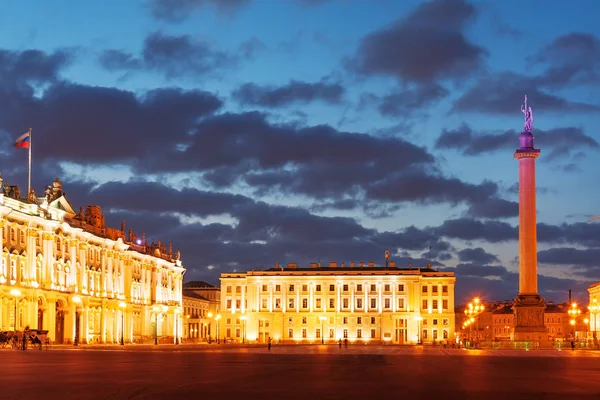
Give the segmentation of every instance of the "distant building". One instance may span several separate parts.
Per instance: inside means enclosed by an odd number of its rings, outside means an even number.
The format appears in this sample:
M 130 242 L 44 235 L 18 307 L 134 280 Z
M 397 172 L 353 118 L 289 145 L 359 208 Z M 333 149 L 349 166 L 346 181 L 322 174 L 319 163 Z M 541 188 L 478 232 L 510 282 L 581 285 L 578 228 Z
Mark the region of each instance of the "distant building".
M 600 281 L 590 285 L 588 289 L 589 295 L 589 308 L 588 306 L 590 316 L 589 321 L 589 329 L 592 334 L 595 343 L 597 342 L 598 332 L 600 329 Z
M 220 303 L 221 301 L 220 288 L 203 281 L 191 281 L 183 283 L 183 293 L 184 303 L 188 304 L 188 310 L 183 312 L 186 317 L 184 329 L 186 332 L 186 339 L 193 341 L 206 341 L 210 338 L 216 338 L 216 330 L 219 323 Z
M 296 264 L 288 264 L 287 268 L 278 267 L 265 270 L 255 270 L 243 273 L 221 273 L 221 287 L 222 321 L 220 335 L 228 341 L 266 342 L 270 336 L 274 341 L 306 343 L 337 342 L 342 339 L 363 343 L 373 342 L 402 344 L 422 342 L 429 343 L 454 340 L 454 273 L 440 272 L 430 268 L 397 269 L 392 261 L 388 267 L 375 267 L 374 263 L 345 266 L 332 262 L 326 268 L 314 262 L 309 268 L 298 268 Z
M 68 201 L 58 178 L 48 187 L 43 197 L 37 197 L 33 189 L 23 199 L 17 186 L 8 186 L 0 177 L 0 228 L 2 232 L 2 255 L 0 262 L 0 331 L 22 330 L 26 328 L 46 330 L 51 341 L 57 343 L 103 343 L 136 342 L 150 339 L 155 335 L 173 342 L 177 331 L 181 332 L 177 315 L 181 311 L 183 267 L 179 255 L 159 242 L 149 244 L 144 237 L 135 235 L 131 229 L 127 233 L 123 222 L 120 230 L 106 227 L 100 206 L 90 205 L 76 212 Z

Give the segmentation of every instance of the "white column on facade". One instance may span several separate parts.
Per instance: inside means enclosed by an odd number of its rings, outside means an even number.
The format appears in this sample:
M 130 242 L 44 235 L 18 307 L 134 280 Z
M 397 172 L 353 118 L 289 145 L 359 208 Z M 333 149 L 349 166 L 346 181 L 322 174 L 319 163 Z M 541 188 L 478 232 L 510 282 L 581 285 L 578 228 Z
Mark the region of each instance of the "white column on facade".
M 299 282 L 296 282 L 295 288 L 296 290 L 296 301 L 295 308 L 296 312 L 299 312 L 300 308 L 300 293 L 301 287 Z
M 287 309 L 287 305 L 288 297 L 287 291 L 288 287 L 284 283 L 282 279 L 281 284 L 281 292 L 280 290 L 281 297 L 281 301 L 282 313 L 285 313 Z M 282 328 L 284 323 L 283 318 L 282 320 Z M 283 336 L 282 334 L 282 338 L 283 340 Z
M 260 305 L 261 307 L 260 300 L 261 286 L 260 282 L 256 282 L 255 285 L 256 288 L 255 293 L 256 294 L 255 301 L 255 309 L 257 312 L 260 311 Z
M 364 298 L 363 311 L 369 311 L 370 309 L 370 305 L 368 301 L 368 294 L 370 291 L 370 286 L 368 282 L 364 282 L 363 286 L 364 292 Z
M 378 309 L 379 313 L 381 313 L 383 309 L 382 299 L 383 291 L 383 284 L 382 282 L 378 282 L 377 286 L 378 288 Z
M 437 286 L 438 288 L 437 298 L 438 302 L 438 308 L 437 312 L 440 313 L 442 313 L 443 300 L 442 297 L 442 284 L 438 284 Z
M 273 312 L 274 306 L 274 301 L 273 292 L 274 290 L 273 283 L 271 282 L 268 287 L 269 287 L 269 312 Z
M 245 299 L 246 285 L 244 284 L 241 288 L 241 301 L 240 308 L 242 313 L 246 312 L 245 311 Z
M 397 311 L 398 300 L 397 297 L 397 285 L 398 285 L 397 281 L 394 281 L 392 284 L 392 311 L 395 312 Z
M 351 300 L 351 304 L 350 308 L 352 313 L 354 312 L 355 302 L 355 289 L 356 285 L 355 282 L 351 282 L 353 283 L 350 283 L 351 291 L 351 297 L 350 302 Z
M 309 284 L 309 310 L 312 314 L 313 310 L 313 300 L 314 302 L 313 289 L 314 285 L 311 281 Z
M 337 294 L 336 309 L 338 313 L 341 311 L 341 282 L 340 284 L 338 281 L 336 291 L 337 289 Z

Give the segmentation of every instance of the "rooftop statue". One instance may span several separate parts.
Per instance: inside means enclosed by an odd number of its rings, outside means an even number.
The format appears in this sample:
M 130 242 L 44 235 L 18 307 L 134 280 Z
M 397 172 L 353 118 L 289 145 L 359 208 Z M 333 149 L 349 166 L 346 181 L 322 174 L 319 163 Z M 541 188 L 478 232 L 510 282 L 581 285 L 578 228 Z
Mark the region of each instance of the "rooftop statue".
M 532 111 L 531 107 L 527 107 L 527 96 L 525 95 L 524 105 L 521 106 L 521 111 L 524 115 L 525 117 L 524 128 L 524 132 L 531 132 L 533 128 L 533 124 L 534 120 Z

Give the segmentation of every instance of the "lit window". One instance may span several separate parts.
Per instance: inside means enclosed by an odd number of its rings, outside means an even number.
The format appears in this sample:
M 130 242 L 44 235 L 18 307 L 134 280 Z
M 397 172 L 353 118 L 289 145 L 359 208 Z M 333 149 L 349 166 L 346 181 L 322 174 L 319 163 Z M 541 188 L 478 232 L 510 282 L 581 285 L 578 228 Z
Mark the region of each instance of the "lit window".
M 384 291 L 387 292 L 391 291 L 390 290 L 390 285 L 388 284 L 387 283 L 384 287 Z
M 362 338 L 362 329 L 358 328 L 356 332 L 357 339 L 358 338 Z
M 404 292 L 404 286 L 403 284 L 399 284 L 398 287 L 398 291 L 400 292 Z
M 316 286 L 316 292 L 321 292 L 321 285 L 319 284 L 317 285 Z
M 329 287 L 329 291 L 332 292 L 336 291 L 335 290 L 335 285 L 330 285 Z
M 302 285 L 302 290 L 303 292 L 307 292 L 308 290 L 308 286 L 306 285 Z
M 343 308 L 347 309 L 349 305 L 348 302 L 349 304 L 349 300 L 346 298 L 344 298 L 343 301 Z
M 439 292 L 438 291 L 438 286 L 436 285 L 435 284 L 432 288 L 432 292 L 435 293 Z
M 293 338 L 293 329 L 288 329 L 288 336 L 289 338 Z
M 398 298 L 398 308 L 400 309 L 404 309 L 404 298 L 400 298 L 399 300 Z
M 348 286 L 349 285 L 345 284 L 343 286 L 343 291 L 346 292 L 348 291 Z
M 362 284 L 358 284 L 357 286 L 357 290 L 358 292 L 362 292 Z
M 294 285 L 289 285 L 289 292 L 294 292 Z
M 422 286 L 422 293 L 428 293 L 428 287 L 426 286 Z

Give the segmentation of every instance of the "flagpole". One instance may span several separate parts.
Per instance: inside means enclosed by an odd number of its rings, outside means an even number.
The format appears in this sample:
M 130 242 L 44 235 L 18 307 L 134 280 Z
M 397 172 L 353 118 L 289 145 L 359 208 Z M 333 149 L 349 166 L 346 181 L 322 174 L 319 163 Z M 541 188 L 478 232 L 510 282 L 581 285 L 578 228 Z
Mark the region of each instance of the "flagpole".
M 32 129 L 30 126 L 29 131 L 29 151 L 28 170 L 28 189 L 27 196 L 28 198 L 31 188 L 31 167 L 32 163 L 31 159 L 32 149 Z

